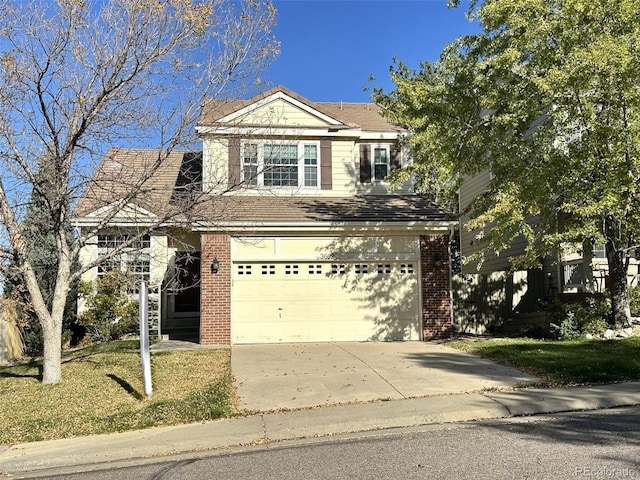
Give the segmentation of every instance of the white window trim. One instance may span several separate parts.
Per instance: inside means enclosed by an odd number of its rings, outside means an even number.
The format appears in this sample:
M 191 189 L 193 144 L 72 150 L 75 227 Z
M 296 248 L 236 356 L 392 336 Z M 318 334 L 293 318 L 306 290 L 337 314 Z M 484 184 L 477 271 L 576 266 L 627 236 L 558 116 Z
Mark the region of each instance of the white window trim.
M 391 172 L 391 146 L 388 144 L 371 144 L 371 182 L 378 184 L 388 184 L 389 182 L 385 179 Z M 382 149 L 386 151 L 386 161 L 387 175 L 382 179 L 376 179 L 375 170 L 376 163 L 375 162 L 375 153 L 376 149 Z
M 149 284 L 153 270 L 151 255 L 152 247 L 152 239 L 151 235 L 144 235 L 148 237 L 149 246 L 139 247 L 134 245 L 124 248 L 111 259 L 96 267 L 96 279 L 104 276 L 109 270 L 104 270 L 105 265 L 110 263 L 119 271 L 132 274 L 139 280 L 144 280 Z M 113 249 L 108 246 L 102 246 L 96 245 L 96 252 L 99 257 L 109 254 Z M 135 266 L 141 259 L 147 262 L 148 271 L 142 272 L 136 272 Z M 113 233 L 108 233 L 104 234 L 100 234 L 97 236 L 118 237 L 127 234 Z M 142 237 L 139 241 L 145 241 Z M 134 266 L 133 270 L 128 267 Z
M 240 167 L 241 177 L 241 182 L 249 181 L 245 177 L 245 149 L 247 145 L 257 145 L 257 155 L 258 159 L 257 170 L 257 185 L 246 184 L 253 188 L 274 190 L 297 190 L 316 191 L 321 189 L 321 154 L 320 141 L 312 140 L 302 140 L 296 141 L 271 139 L 267 140 L 262 139 L 260 140 L 243 140 L 241 143 Z M 298 185 L 292 186 L 278 186 L 264 185 L 264 147 L 269 144 L 274 144 L 291 146 L 295 145 L 297 150 Z M 308 145 L 312 145 L 316 147 L 317 157 L 317 162 L 316 166 L 317 174 L 317 181 L 315 186 L 305 186 L 305 151 L 304 147 Z

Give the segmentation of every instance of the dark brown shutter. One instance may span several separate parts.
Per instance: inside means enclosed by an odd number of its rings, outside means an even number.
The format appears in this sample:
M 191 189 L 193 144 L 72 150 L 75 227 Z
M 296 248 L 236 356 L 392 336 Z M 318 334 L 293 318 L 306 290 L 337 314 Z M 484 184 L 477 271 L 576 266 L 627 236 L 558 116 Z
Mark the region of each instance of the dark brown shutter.
M 322 139 L 320 143 L 320 162 L 321 184 L 321 190 L 332 190 L 332 143 L 330 139 Z
M 241 177 L 240 172 L 241 172 L 240 151 L 240 138 L 229 138 L 228 147 L 228 188 L 230 189 L 239 186 Z
M 371 146 L 368 144 L 360 144 L 360 183 L 371 183 L 372 178 L 371 167 Z
M 402 168 L 401 157 L 401 148 L 395 144 L 390 145 L 390 167 L 391 171 L 392 171 Z

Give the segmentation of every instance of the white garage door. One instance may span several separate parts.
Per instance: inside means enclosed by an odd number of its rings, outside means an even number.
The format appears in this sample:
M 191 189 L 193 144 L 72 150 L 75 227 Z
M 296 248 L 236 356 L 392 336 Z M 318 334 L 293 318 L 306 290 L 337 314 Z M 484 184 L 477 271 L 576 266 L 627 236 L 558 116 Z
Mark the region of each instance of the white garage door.
M 232 334 L 234 343 L 268 343 L 283 342 L 419 340 L 419 298 L 417 261 L 386 261 L 346 262 L 299 261 L 271 262 L 259 261 L 234 263 L 232 281 Z

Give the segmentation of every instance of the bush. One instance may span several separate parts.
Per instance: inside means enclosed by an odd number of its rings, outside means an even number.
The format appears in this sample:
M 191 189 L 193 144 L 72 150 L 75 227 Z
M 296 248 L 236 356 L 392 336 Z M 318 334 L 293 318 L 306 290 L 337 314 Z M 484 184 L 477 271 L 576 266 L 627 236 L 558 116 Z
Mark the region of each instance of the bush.
M 18 312 L 20 311 L 17 302 L 0 296 L 0 323 L 4 324 L 0 326 L 4 332 L 5 338 L 3 339 L 4 343 L 0 345 L 0 349 L 4 349 L 4 354 L 5 360 L 10 360 L 22 357 L 26 350 L 21 330 L 18 325 L 19 321 Z M 2 352 L 0 352 L 0 359 L 4 358 Z
M 590 334 L 596 336 L 602 335 L 609 327 L 608 317 L 609 319 L 610 305 L 608 299 L 594 297 L 586 298 L 586 303 L 577 303 L 565 304 L 556 299 L 547 309 L 547 315 L 549 316 L 554 333 L 561 339 L 565 340 L 570 339 L 574 339 L 586 334 Z
M 562 302 L 558 299 L 556 299 L 547 305 L 545 311 L 548 319 L 552 325 L 558 328 L 565 319 L 567 315 L 567 305 Z
M 570 340 L 578 338 L 581 336 L 581 332 L 575 319 L 575 316 L 573 312 L 568 312 L 565 318 L 558 324 L 552 323 L 551 325 L 555 333 L 560 340 Z
M 25 301 L 26 295 L 23 291 L 18 291 L 14 287 L 8 296 L 2 296 L 0 303 L 0 311 L 3 318 L 17 326 L 20 332 L 24 347 L 24 355 L 34 357 L 42 354 L 43 348 L 43 341 L 42 328 L 29 303 Z
M 80 293 L 86 301 L 86 309 L 78 315 L 78 321 L 87 326 L 94 326 L 99 332 L 99 336 L 93 335 L 93 339 L 102 337 L 108 340 L 114 340 L 129 334 L 139 334 L 138 301 L 132 299 L 130 293 L 134 288 L 135 279 L 132 275 L 118 271 L 112 271 L 92 282 L 82 282 L 79 288 Z
M 579 329 L 584 334 L 601 335 L 608 327 L 608 320 L 610 309 L 610 305 L 607 299 L 598 299 L 593 297 L 587 299 L 585 304 L 571 304 L 568 309 L 575 314 L 575 319 Z
M 640 285 L 637 285 L 630 287 L 628 292 L 629 294 L 630 309 L 633 316 L 640 316 Z

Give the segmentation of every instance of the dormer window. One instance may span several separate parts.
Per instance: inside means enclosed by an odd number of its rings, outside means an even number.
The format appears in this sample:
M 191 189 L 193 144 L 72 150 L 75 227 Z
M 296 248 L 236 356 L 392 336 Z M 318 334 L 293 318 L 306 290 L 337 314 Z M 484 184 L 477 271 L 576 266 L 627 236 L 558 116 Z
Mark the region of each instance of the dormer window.
M 242 150 L 242 180 L 245 185 L 261 187 L 296 187 L 319 188 L 319 142 L 264 142 L 244 142 Z

